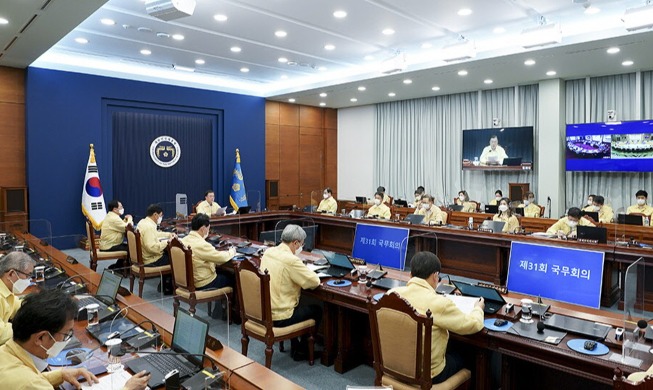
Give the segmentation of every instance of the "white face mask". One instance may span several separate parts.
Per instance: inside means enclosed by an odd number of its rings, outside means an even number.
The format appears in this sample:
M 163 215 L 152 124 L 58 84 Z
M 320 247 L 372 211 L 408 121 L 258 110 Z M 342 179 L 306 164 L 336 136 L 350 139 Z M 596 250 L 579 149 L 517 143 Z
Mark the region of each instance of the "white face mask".
M 427 203 L 423 203 L 425 204 L 422 204 L 422 208 L 426 210 L 429 210 L 431 207 L 431 205 Z
M 528 206 L 530 203 L 530 201 L 528 200 L 524 200 L 523 202 L 525 206 Z
M 163 219 L 161 215 L 157 220 L 157 225 L 160 225 L 161 224 Z
M 463 195 L 459 195 L 459 199 L 462 201 L 466 200 L 465 199 L 465 196 Z
M 594 204 L 593 209 L 596 213 L 597 212 L 600 210 L 600 207 L 595 205 Z
M 593 201 L 590 199 L 587 200 L 587 205 L 592 205 Z
M 646 200 L 644 199 L 637 199 L 637 204 L 641 206 L 645 204 L 646 202 Z
M 381 204 L 381 200 L 377 199 L 374 199 L 374 204 L 378 206 L 379 205 Z
M 50 337 L 55 341 L 54 343 L 50 348 L 46 349 L 41 345 L 41 349 L 42 347 L 46 352 L 49 358 L 50 357 L 54 357 L 58 356 L 61 352 L 63 350 L 64 350 L 68 343 L 69 343 L 70 339 L 66 341 L 56 341 L 52 335 L 50 333 Z
M 497 202 L 501 200 L 500 199 L 503 197 L 499 196 L 495 196 L 495 200 L 496 198 Z
M 118 211 L 119 215 L 123 215 L 124 213 L 124 208 L 120 208 Z
M 206 232 L 203 237 L 204 239 L 208 238 L 210 229 L 207 229 Z
M 504 212 L 508 210 L 508 207 L 509 206 L 501 204 L 503 205 L 499 205 L 498 210 L 502 212 Z
M 577 221 L 573 221 L 569 220 L 568 219 L 567 224 L 570 228 L 575 228 L 578 224 L 578 222 Z
M 324 199 L 328 199 L 329 198 L 329 194 L 328 193 L 324 193 L 323 196 Z
M 299 256 L 303 250 L 303 245 L 296 249 L 294 253 L 296 255 L 294 256 Z
M 19 277 L 14 283 L 13 281 L 12 292 L 15 294 L 21 294 L 29 287 L 31 283 L 31 279 L 22 279 Z

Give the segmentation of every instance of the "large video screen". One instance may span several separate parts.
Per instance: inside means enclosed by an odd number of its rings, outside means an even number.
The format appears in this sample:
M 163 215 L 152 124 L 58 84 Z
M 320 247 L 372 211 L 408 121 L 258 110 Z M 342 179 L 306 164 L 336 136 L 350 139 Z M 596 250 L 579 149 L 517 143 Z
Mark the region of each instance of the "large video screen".
M 566 129 L 566 171 L 612 171 L 645 172 L 653 171 L 653 121 L 648 119 L 643 121 L 636 121 L 609 123 L 567 124 Z
M 355 236 L 352 253 L 353 258 L 364 259 L 367 263 L 380 265 L 396 269 L 404 269 L 409 229 L 405 228 L 399 228 L 376 225 L 362 224 L 356 224 Z
M 473 129 L 463 130 L 463 149 L 462 153 L 463 163 L 463 169 L 479 169 L 490 170 L 495 169 L 499 170 L 508 169 L 521 169 L 522 164 L 526 163 L 533 164 L 533 126 L 526 127 L 513 127 L 482 129 Z
M 527 243 L 512 242 L 507 281 L 507 287 L 509 291 L 537 297 L 541 297 L 563 302 L 596 308 L 600 307 L 600 302 L 604 257 L 604 252 L 599 252 Z

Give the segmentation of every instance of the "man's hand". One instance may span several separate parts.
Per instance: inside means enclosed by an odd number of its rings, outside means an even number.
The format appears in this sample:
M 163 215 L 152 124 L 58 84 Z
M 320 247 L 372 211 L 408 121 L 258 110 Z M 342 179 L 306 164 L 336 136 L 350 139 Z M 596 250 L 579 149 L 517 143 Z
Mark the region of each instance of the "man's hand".
M 125 384 L 123 390 L 142 390 L 146 388 L 151 375 L 148 371 L 141 371 L 130 378 Z
M 74 369 L 69 368 L 65 369 L 62 369 L 62 376 L 64 381 L 69 383 L 79 389 L 82 387 L 77 379 L 80 375 L 89 383 L 97 383 L 99 382 L 96 376 L 94 375 L 85 368 L 76 368 Z
M 230 247 L 228 251 L 230 259 L 237 255 L 237 251 L 235 247 L 234 247 Z
M 485 305 L 484 298 L 481 297 L 474 305 L 476 307 L 481 308 L 479 309 L 484 310 Z

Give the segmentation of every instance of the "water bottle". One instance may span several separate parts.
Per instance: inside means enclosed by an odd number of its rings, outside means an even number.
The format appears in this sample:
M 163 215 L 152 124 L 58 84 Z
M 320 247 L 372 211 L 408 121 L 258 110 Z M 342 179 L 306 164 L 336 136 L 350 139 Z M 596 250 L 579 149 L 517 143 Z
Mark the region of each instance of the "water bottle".
M 468 228 L 469 230 L 473 230 L 474 224 L 473 226 L 474 222 L 473 217 L 469 217 L 468 222 Z
M 644 216 L 643 219 L 643 224 L 644 226 L 648 226 L 650 225 L 650 221 L 648 216 Z

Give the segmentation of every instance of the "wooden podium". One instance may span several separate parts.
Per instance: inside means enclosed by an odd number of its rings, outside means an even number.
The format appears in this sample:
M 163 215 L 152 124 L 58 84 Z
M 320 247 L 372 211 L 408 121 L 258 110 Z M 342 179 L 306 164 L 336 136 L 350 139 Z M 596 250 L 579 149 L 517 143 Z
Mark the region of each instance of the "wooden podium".
M 517 201 L 521 202 L 525 193 L 530 191 L 529 186 L 530 188 L 530 183 L 509 183 L 509 197 L 511 201 Z

